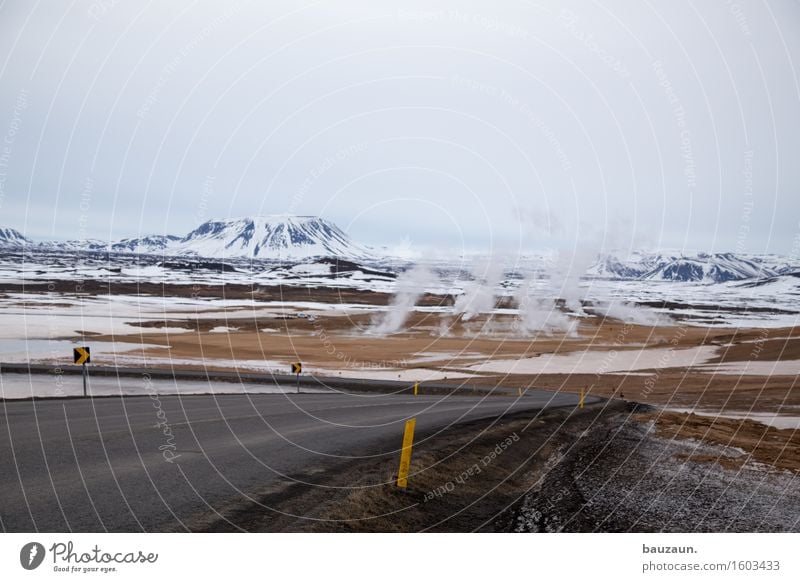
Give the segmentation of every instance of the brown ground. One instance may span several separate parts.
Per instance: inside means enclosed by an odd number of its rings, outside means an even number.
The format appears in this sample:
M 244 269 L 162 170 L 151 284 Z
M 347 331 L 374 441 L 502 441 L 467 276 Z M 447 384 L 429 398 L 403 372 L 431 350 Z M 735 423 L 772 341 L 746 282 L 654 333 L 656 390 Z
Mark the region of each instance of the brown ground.
M 727 362 L 753 360 L 772 361 L 800 359 L 800 330 L 793 328 L 731 331 L 717 328 L 625 326 L 616 321 L 591 320 L 580 327 L 577 339 L 560 335 L 522 338 L 510 328 L 511 318 L 496 317 L 489 321 L 454 322 L 448 336 L 438 336 L 440 317 L 429 314 L 415 314 L 406 325 L 414 331 L 383 337 L 366 334 L 375 315 L 368 314 L 325 316 L 313 320 L 291 316 L 273 318 L 245 317 L 239 312 L 226 318 L 155 321 L 141 322 L 142 333 L 132 336 L 97 336 L 93 339 L 162 345 L 170 348 L 146 350 L 145 354 L 161 357 L 206 359 L 210 370 L 214 359 L 302 361 L 306 370 L 325 369 L 349 370 L 373 367 L 415 367 L 454 372 L 467 365 L 495 358 L 526 358 L 549 353 L 566 353 L 590 349 L 594 351 L 619 351 L 669 347 L 678 349 L 704 345 L 718 345 L 719 356 L 712 361 Z M 680 367 L 668 367 L 630 375 L 622 373 L 575 374 L 512 374 L 476 373 L 474 378 L 449 380 L 453 383 L 496 384 L 522 388 L 533 386 L 575 392 L 582 388 L 592 394 L 617 397 L 650 404 L 730 410 L 774 411 L 780 406 L 800 406 L 799 376 L 764 376 L 708 373 Z M 423 353 L 442 353 L 442 360 L 415 365 L 414 361 Z M 157 330 L 165 326 L 197 330 L 192 333 L 166 334 Z M 238 331 L 227 333 L 207 333 L 216 326 L 237 327 Z M 278 330 L 267 333 L 257 331 L 265 328 Z M 480 335 L 481 327 L 491 331 Z
M 296 358 L 322 368 L 341 365 L 342 360 L 375 363 L 390 361 L 412 362 L 420 352 L 443 352 L 442 361 L 425 364 L 432 369 L 455 364 L 448 354 L 459 354 L 471 362 L 482 362 L 489 358 L 521 358 L 550 353 L 565 353 L 588 349 L 598 351 L 618 351 L 669 347 L 678 349 L 706 345 L 721 346 L 718 361 L 773 360 L 800 359 L 800 329 L 742 330 L 733 339 L 729 330 L 713 328 L 625 326 L 614 320 L 590 320 L 579 327 L 579 338 L 567 337 L 562 334 L 525 336 L 512 329 L 513 318 L 501 316 L 465 322 L 459 320 L 449 321 L 449 334 L 440 336 L 440 316 L 436 314 L 414 314 L 405 324 L 411 331 L 383 337 L 367 334 L 375 315 L 362 313 L 318 316 L 314 320 L 291 315 L 274 317 L 247 316 L 247 311 L 240 310 L 215 319 L 196 318 L 141 321 L 141 334 L 111 337 L 99 336 L 94 339 L 172 346 L 170 352 L 177 357 L 198 357 L 201 351 L 209 358 L 262 359 Z M 166 334 L 157 330 L 164 327 L 188 329 L 196 333 Z M 237 332 L 209 334 L 208 330 L 219 326 L 236 327 Z M 278 330 L 270 333 L 258 332 L 265 328 Z M 737 344 L 732 347 L 722 347 L 732 341 Z
M 712 418 L 690 414 L 667 412 L 648 412 L 634 416 L 635 420 L 646 422 L 651 421 L 655 422 L 658 436 L 677 439 L 693 439 L 726 446 L 734 446 L 745 450 L 749 454 L 736 457 L 690 455 L 687 460 L 702 462 L 720 462 L 726 464 L 728 468 L 739 468 L 746 462 L 756 462 L 772 466 L 777 469 L 800 473 L 800 431 L 774 428 L 754 421 L 718 417 Z
M 758 361 L 776 361 L 800 359 L 800 338 L 761 339 L 760 335 L 764 332 L 759 332 L 759 338 L 741 344 L 737 336 L 732 345 L 721 347 L 719 353 L 719 357 L 711 362 Z

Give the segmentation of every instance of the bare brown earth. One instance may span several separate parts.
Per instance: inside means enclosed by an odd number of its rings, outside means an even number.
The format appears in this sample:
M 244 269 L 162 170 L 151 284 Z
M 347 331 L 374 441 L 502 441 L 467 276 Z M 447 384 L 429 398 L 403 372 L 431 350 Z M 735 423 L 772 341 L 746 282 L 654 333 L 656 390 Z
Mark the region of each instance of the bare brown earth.
M 578 337 L 568 337 L 563 334 L 527 336 L 514 329 L 514 320 L 509 316 L 496 316 L 467 321 L 443 319 L 448 325 L 448 332 L 442 336 L 440 328 L 443 318 L 438 314 L 414 314 L 405 325 L 412 331 L 383 336 L 368 333 L 376 315 L 367 313 L 322 315 L 311 319 L 291 315 L 272 317 L 248 316 L 247 310 L 237 310 L 218 318 L 186 318 L 142 321 L 134 324 L 141 327 L 141 333 L 133 335 L 100 336 L 95 339 L 170 346 L 174 356 L 197 357 L 201 348 L 208 358 L 271 359 L 288 356 L 324 367 L 344 361 L 370 363 L 393 361 L 413 363 L 419 353 L 441 352 L 442 360 L 425 363 L 430 368 L 448 367 L 457 358 L 480 363 L 491 358 L 528 358 L 543 354 L 564 353 L 587 350 L 603 352 L 664 348 L 681 349 L 704 345 L 719 346 L 719 362 L 755 360 L 766 361 L 800 359 L 800 330 L 789 328 L 766 330 L 741 330 L 733 339 L 729 330 L 719 328 L 626 326 L 615 320 L 592 319 L 580 325 Z M 159 328 L 182 328 L 195 333 L 171 334 L 159 332 Z M 232 332 L 209 334 L 210 329 L 222 326 L 237 328 Z M 267 334 L 258 330 L 273 329 Z
M 614 320 L 592 320 L 582 325 L 576 338 L 559 335 L 524 338 L 512 329 L 512 318 L 496 317 L 469 322 L 453 321 L 447 336 L 439 336 L 439 314 L 415 314 L 406 324 L 412 331 L 383 337 L 367 334 L 375 314 L 319 316 L 312 320 L 293 316 L 269 318 L 247 317 L 240 312 L 218 319 L 190 319 L 140 322 L 141 334 L 120 336 L 98 336 L 94 339 L 165 346 L 165 349 L 147 349 L 146 355 L 184 359 L 198 359 L 198 366 L 215 369 L 214 360 L 302 361 L 306 370 L 339 370 L 343 373 L 373 368 L 422 368 L 456 373 L 469 365 L 496 359 L 529 358 L 544 354 L 567 353 L 587 350 L 603 353 L 660 348 L 684 349 L 702 345 L 717 346 L 718 356 L 711 362 L 800 360 L 800 331 L 795 328 L 732 331 L 718 328 L 625 326 Z M 634 373 L 556 374 L 506 374 L 471 372 L 475 377 L 447 380 L 459 384 L 496 384 L 524 388 L 531 386 L 576 392 L 582 389 L 596 395 L 622 398 L 643 403 L 681 407 L 699 406 L 719 410 L 775 411 L 779 406 L 800 406 L 798 376 L 764 376 L 710 373 L 691 368 L 667 367 Z M 159 327 L 186 328 L 190 333 L 170 334 L 157 331 Z M 226 333 L 208 333 L 219 325 L 237 329 Z M 414 363 L 423 354 L 438 354 L 442 357 L 428 357 L 424 363 Z
M 731 344 L 720 348 L 718 357 L 711 362 L 757 361 L 779 361 L 800 359 L 800 338 L 762 339 L 760 337 L 754 340 L 740 340 L 735 337 Z

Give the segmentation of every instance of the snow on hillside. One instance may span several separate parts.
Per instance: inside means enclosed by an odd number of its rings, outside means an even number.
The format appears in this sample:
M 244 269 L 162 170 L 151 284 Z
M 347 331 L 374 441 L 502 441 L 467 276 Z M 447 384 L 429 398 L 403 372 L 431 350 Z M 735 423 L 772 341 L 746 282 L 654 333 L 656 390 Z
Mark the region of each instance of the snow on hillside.
M 176 254 L 221 258 L 233 257 L 283 259 L 296 259 L 327 256 L 354 259 L 374 258 L 370 250 L 355 243 L 336 225 L 321 218 L 288 216 L 266 216 L 260 217 L 208 221 L 168 248 Z
M 640 253 L 633 253 L 626 257 L 622 258 L 612 255 L 600 255 L 597 260 L 587 271 L 587 276 L 605 279 L 618 280 L 635 280 L 640 278 L 646 273 L 652 270 L 654 265 L 656 264 L 651 255 L 644 255 Z
M 125 239 L 109 245 L 109 250 L 113 252 L 144 254 L 161 254 L 168 250 L 172 244 L 180 240 L 180 237 L 169 235 L 154 235 L 138 238 L 133 238 Z
M 46 252 L 72 252 L 81 251 L 144 254 L 181 257 L 234 258 L 284 260 L 294 260 L 321 257 L 334 257 L 352 260 L 372 260 L 377 258 L 371 250 L 354 242 L 338 226 L 321 218 L 308 216 L 304 217 L 282 215 L 207 221 L 183 237 L 171 235 L 156 235 L 125 239 L 112 243 L 96 240 L 74 241 L 57 241 L 34 243 L 12 229 L 0 229 L 0 247 L 7 248 L 27 247 Z
M 336 225 L 319 217 L 276 215 L 207 221 L 184 236 L 158 235 L 129 238 L 114 242 L 94 240 L 34 243 L 14 229 L 0 227 L 0 249 L 53 253 L 70 253 L 83 252 L 182 258 L 194 260 L 205 258 L 219 260 L 260 260 L 298 263 L 327 257 L 375 265 L 387 271 L 403 270 L 415 262 L 430 260 L 404 261 L 354 242 Z M 677 251 L 673 252 L 635 252 L 624 255 L 607 254 L 599 256 L 584 275 L 590 278 L 617 281 L 720 283 L 764 279 L 799 270 L 797 262 L 775 255 L 755 255 Z M 534 271 L 540 278 L 549 278 L 553 264 L 552 253 L 532 252 L 503 263 L 503 268 L 511 286 Z M 470 272 L 469 265 L 479 261 L 480 255 L 442 258 L 447 272 Z M 323 274 L 327 267 L 323 265 L 312 265 Z
M 722 282 L 772 276 L 777 274 L 745 258 L 728 253 L 718 253 L 714 254 L 698 253 L 697 255 L 691 256 L 674 257 L 670 260 L 658 265 L 650 272 L 645 274 L 643 278 L 648 280 L 671 281 L 689 281 Z
M 717 283 L 771 277 L 791 268 L 789 263 L 773 256 L 754 257 L 729 253 L 635 253 L 623 259 L 610 255 L 601 256 L 589 270 L 587 274 L 592 277 L 615 280 L 634 280 Z
M 793 272 L 788 272 L 777 276 L 750 281 L 746 281 L 739 284 L 743 288 L 762 290 L 763 294 L 770 295 L 778 293 L 788 293 L 800 298 L 800 270 Z
M 17 231 L 13 229 L 0 227 L 0 246 L 7 247 L 18 247 L 30 245 L 33 243 Z

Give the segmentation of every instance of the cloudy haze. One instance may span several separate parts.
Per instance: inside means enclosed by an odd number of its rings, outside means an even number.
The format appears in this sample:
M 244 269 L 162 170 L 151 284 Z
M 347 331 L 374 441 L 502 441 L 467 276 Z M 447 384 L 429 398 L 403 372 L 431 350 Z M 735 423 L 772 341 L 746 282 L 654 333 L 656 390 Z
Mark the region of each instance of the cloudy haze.
M 800 5 L 796 2 L 522 2 L 281 2 L 35 2 L 11 0 L 0 6 L 0 140 L 0 225 L 16 228 L 32 238 L 119 238 L 148 233 L 185 233 L 206 219 L 281 213 L 319 215 L 335 222 L 362 243 L 443 248 L 532 249 L 590 241 L 603 248 L 671 248 L 796 253 L 800 214 L 800 97 L 797 60 L 800 53 Z

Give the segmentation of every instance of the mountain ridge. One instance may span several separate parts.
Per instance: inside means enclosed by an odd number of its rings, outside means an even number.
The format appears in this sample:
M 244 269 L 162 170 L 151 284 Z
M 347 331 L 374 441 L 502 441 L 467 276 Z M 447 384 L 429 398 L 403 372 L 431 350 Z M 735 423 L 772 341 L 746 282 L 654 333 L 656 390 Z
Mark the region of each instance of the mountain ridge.
M 18 231 L 12 228 L 6 228 L 0 227 L 0 245 L 7 246 L 25 246 L 35 244 L 31 240 L 27 238 Z
M 334 257 L 361 260 L 377 258 L 370 248 L 352 241 L 348 235 L 332 222 L 313 216 L 275 215 L 258 215 L 251 217 L 207 220 L 184 236 L 166 235 L 149 235 L 106 242 L 95 240 L 33 242 L 14 229 L 0 229 L 0 248 L 24 248 L 33 250 L 113 252 L 127 254 L 149 254 L 180 257 L 231 258 L 295 260 L 319 257 Z
M 591 277 L 612 280 L 644 280 L 658 282 L 712 282 L 717 283 L 774 277 L 797 268 L 785 259 L 772 255 L 749 255 L 726 252 L 709 253 L 701 252 L 634 252 L 623 258 L 613 254 L 600 255 L 586 274 Z
M 319 217 L 280 214 L 207 220 L 183 236 L 165 234 L 127 238 L 110 242 L 95 240 L 34 242 L 13 228 L 0 228 L 0 245 L 2 249 L 63 252 L 102 252 L 184 258 L 235 259 L 297 261 L 327 257 L 353 261 L 381 261 L 390 255 L 379 256 L 374 249 L 354 242 L 335 224 Z M 684 282 L 718 283 L 767 279 L 798 270 L 800 265 L 788 258 L 770 254 L 757 255 L 729 252 L 677 251 L 636 251 L 625 254 L 609 253 L 599 254 L 582 277 L 621 281 Z

